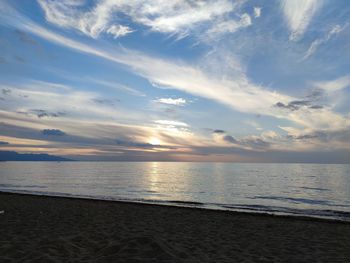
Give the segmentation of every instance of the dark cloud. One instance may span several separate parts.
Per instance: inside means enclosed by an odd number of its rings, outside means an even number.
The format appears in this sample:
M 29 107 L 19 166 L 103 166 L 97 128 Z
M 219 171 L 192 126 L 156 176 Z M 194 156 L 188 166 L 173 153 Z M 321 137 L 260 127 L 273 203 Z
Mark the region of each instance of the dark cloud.
M 25 32 L 19 30 L 15 30 L 15 33 L 20 41 L 24 43 L 26 43 L 32 45 L 38 45 L 38 42 L 34 39 L 28 34 Z
M 3 64 L 7 62 L 5 58 L 1 57 L 0 58 L 0 64 Z
M 343 130 L 329 131 L 321 130 L 308 133 L 296 136 L 290 135 L 287 137 L 296 140 L 310 140 L 312 139 L 317 140 L 323 142 L 329 142 L 333 141 L 344 142 L 350 142 L 350 130 L 348 129 L 341 129 Z
M 119 137 L 119 143 L 127 146 L 121 147 L 116 144 L 115 140 L 67 135 L 65 136 L 47 136 L 35 129 L 11 125 L 0 122 L 0 135 L 18 138 L 22 138 L 40 140 L 48 140 L 55 143 L 44 145 L 40 145 L 40 147 L 53 148 L 62 147 L 69 147 L 77 149 L 91 149 L 92 147 L 96 149 L 96 155 L 74 156 L 74 159 L 84 160 L 119 161 L 190 161 L 217 161 L 240 162 L 254 162 L 301 163 L 350 163 L 350 150 L 338 150 L 324 149 L 312 151 L 278 151 L 270 148 L 264 149 L 256 147 L 251 149 L 243 148 L 239 145 L 233 145 L 230 147 L 211 147 L 189 146 L 191 151 L 187 152 L 184 158 L 184 153 L 177 150 L 171 150 L 170 146 L 168 151 L 149 151 L 150 144 L 134 141 L 126 137 Z M 325 133 L 322 138 L 320 130 L 318 133 L 320 138 L 329 139 L 337 138 L 338 141 L 350 142 L 350 131 L 344 130 L 330 133 Z M 136 131 L 120 127 L 117 131 L 115 126 L 102 126 L 103 129 L 112 129 L 120 134 L 130 134 Z M 129 150 L 127 145 L 142 145 L 147 147 L 139 147 L 129 146 Z
M 251 151 L 237 147 L 234 146 L 232 147 L 211 146 L 199 146 L 197 147 L 192 147 L 194 154 L 207 155 L 214 155 L 212 154 L 219 155 L 228 155 L 235 154 L 244 155 L 251 152 Z
M 219 129 L 217 129 L 213 131 L 213 133 L 220 134 L 226 133 L 224 132 L 226 131 Z
M 324 95 L 324 90 L 320 89 L 314 89 L 305 97 L 312 101 L 317 101 L 321 99 Z
M 42 134 L 48 136 L 62 136 L 66 135 L 66 133 L 58 129 L 45 129 L 41 131 Z
M 310 105 L 311 102 L 306 100 L 301 100 L 299 101 L 291 101 L 288 105 L 292 106 L 297 107 L 307 106 Z
M 278 108 L 286 109 L 291 111 L 295 111 L 301 109 L 299 108 L 306 107 L 312 109 L 322 109 L 323 107 L 324 106 L 316 105 L 312 105 L 312 101 L 306 100 L 295 100 L 297 101 L 292 101 L 287 104 L 285 104 L 281 102 L 277 102 L 274 106 Z
M 153 145 L 149 143 L 135 142 L 137 141 L 122 140 L 118 139 L 115 141 L 117 145 L 121 146 L 132 147 L 151 148 L 152 148 L 156 145 Z
M 9 143 L 4 141 L 0 141 L 0 146 L 3 145 L 9 145 Z
M 99 148 L 104 145 L 107 146 L 115 147 L 115 140 L 106 138 L 94 138 L 76 135 L 67 134 L 64 136 L 48 136 L 44 135 L 41 131 L 33 128 L 25 127 L 18 126 L 0 122 L 0 135 L 5 136 L 11 137 L 28 139 L 37 140 L 41 140 L 43 139 L 59 143 L 65 143 L 65 145 L 69 144 L 71 146 L 75 148 L 82 148 L 87 147 L 89 148 L 94 147 Z M 101 129 L 109 130 L 113 130 L 117 134 L 128 134 L 141 135 L 136 131 L 128 129 L 124 127 L 119 127 L 107 125 L 101 125 Z
M 277 102 L 274 106 L 276 107 L 283 108 L 287 108 L 287 106 L 281 102 Z
M 286 109 L 293 111 L 298 110 L 302 107 L 307 106 L 310 104 L 310 101 L 292 101 L 287 104 L 285 104 L 281 102 L 276 103 L 275 106 L 276 107 Z
M 222 138 L 224 141 L 237 145 L 249 147 L 256 149 L 267 148 L 271 146 L 271 144 L 270 143 L 265 141 L 259 137 L 248 137 L 241 139 L 235 139 L 233 136 L 229 135 L 224 135 Z
M 186 155 L 186 161 L 214 161 L 257 163 L 313 163 L 336 164 L 350 164 L 350 150 L 319 151 L 311 151 L 307 152 L 297 151 L 258 151 L 246 150 L 233 147 L 194 147 L 191 152 Z M 113 152 L 103 155 L 75 155 L 70 157 L 74 159 L 88 161 L 184 161 L 183 154 L 176 152 L 155 152 L 133 151 L 125 151 L 120 154 Z
M 287 104 L 280 102 L 277 103 L 273 106 L 283 109 L 285 109 L 293 111 L 299 110 L 301 108 L 307 108 L 315 110 L 324 108 L 324 106 L 320 105 L 319 106 L 319 101 L 321 101 L 324 96 L 324 91 L 321 89 L 314 89 L 309 92 L 309 94 L 299 100 L 292 101 Z
M 103 99 L 96 98 L 92 99 L 93 102 L 97 104 L 101 104 L 110 106 L 114 106 L 115 104 L 115 102 L 119 102 L 121 100 L 115 99 L 116 100 Z
M 324 107 L 320 105 L 313 105 L 308 108 L 312 109 L 323 109 Z
M 195 147 L 191 149 L 196 153 L 207 155 L 211 156 L 218 155 L 222 156 L 226 161 L 239 162 L 247 162 L 270 163 L 323 163 L 328 164 L 337 163 L 341 164 L 346 163 L 350 163 L 350 150 L 345 150 L 303 151 L 287 151 L 267 150 L 265 151 L 249 150 L 236 147 Z
M 232 136 L 230 135 L 225 135 L 223 138 L 224 141 L 235 144 L 239 142 Z
M 25 115 L 31 114 L 35 115 L 39 118 L 55 118 L 64 116 L 67 114 L 64 112 L 51 112 L 46 110 L 40 109 L 31 109 L 26 112 L 18 112 L 16 113 L 27 114 Z
M 314 134 L 304 134 L 306 135 L 290 136 L 287 137 L 297 140 L 305 140 L 318 138 L 318 135 Z
M 38 118 L 49 117 L 59 117 L 64 116 L 67 114 L 63 112 L 50 112 L 43 110 L 33 110 L 32 112 L 36 113 L 36 114 Z
M 271 143 L 267 142 L 260 138 L 246 138 L 240 142 L 242 143 L 240 144 L 254 148 L 267 148 L 271 146 Z
M 292 101 L 288 104 L 290 105 L 297 106 L 306 106 L 310 104 L 310 101 L 305 101 L 301 100 L 299 101 Z

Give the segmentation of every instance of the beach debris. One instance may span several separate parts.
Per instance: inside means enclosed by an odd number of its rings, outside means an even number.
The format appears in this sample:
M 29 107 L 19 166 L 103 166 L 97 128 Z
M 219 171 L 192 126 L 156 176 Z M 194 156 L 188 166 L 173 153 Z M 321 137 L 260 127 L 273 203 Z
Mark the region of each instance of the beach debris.
M 4 210 L 0 210 L 0 214 L 4 214 L 6 212 Z

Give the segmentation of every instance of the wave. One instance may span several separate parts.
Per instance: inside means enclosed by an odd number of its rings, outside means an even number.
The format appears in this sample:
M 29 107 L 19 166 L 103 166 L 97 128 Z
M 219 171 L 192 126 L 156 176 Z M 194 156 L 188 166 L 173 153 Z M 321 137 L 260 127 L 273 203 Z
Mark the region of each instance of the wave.
M 286 215 L 302 217 L 308 217 L 325 219 L 329 219 L 350 222 L 350 212 L 343 211 L 337 210 L 326 209 L 322 210 L 318 209 L 297 209 L 275 206 L 253 205 L 244 205 L 237 204 L 233 205 L 223 205 L 223 207 L 235 210 L 242 210 L 260 213 L 267 213 L 277 215 Z
M 274 200 L 287 202 L 299 204 L 308 204 L 315 205 L 313 204 L 320 205 L 337 207 L 350 207 L 349 205 L 336 204 L 333 202 L 326 200 L 309 199 L 305 198 L 286 197 L 278 196 L 256 196 L 252 197 L 247 197 L 250 199 L 259 199 Z

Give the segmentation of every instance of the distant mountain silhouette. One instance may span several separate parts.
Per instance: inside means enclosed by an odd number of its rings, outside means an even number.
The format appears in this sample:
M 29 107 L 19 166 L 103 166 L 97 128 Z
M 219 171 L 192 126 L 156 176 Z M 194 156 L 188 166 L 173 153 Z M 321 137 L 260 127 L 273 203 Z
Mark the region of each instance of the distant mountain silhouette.
M 73 160 L 57 156 L 46 154 L 34 154 L 30 153 L 24 154 L 18 153 L 14 151 L 0 151 L 0 161 L 73 161 Z

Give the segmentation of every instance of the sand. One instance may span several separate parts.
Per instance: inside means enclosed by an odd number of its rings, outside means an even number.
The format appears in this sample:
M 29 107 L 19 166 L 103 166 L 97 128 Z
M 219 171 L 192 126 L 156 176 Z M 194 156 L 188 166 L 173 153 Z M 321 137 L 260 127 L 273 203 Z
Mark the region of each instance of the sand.
M 153 262 L 350 262 L 350 224 L 319 220 L 310 220 L 282 217 L 257 215 L 220 211 L 127 203 L 25 195 L 0 193 L 0 217 L 0 262 Z

